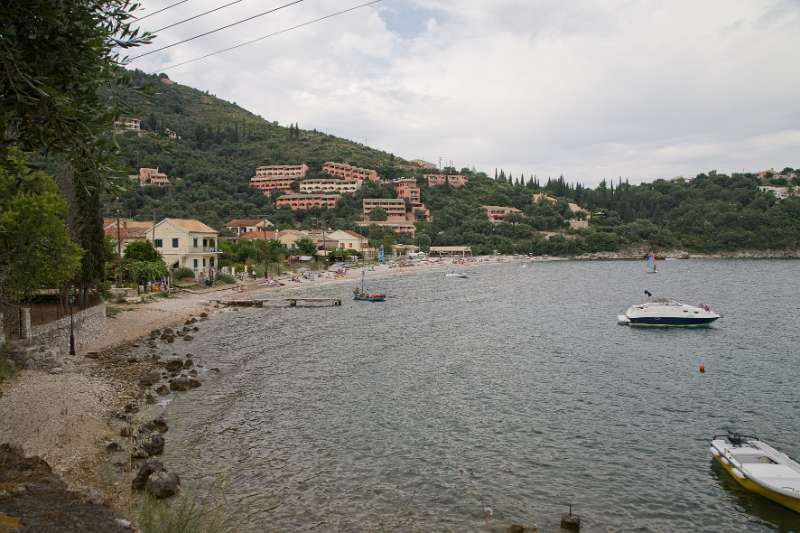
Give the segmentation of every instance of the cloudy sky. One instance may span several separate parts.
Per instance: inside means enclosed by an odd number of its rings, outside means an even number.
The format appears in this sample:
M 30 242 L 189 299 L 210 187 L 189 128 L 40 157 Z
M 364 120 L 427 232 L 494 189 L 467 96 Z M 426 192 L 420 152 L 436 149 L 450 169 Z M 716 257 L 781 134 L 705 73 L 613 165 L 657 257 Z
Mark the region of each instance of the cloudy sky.
M 200 61 L 165 71 L 174 80 L 218 95 L 262 116 L 286 124 L 291 122 L 376 146 L 406 158 L 449 162 L 493 173 L 496 167 L 543 177 L 560 175 L 589 184 L 620 176 L 634 182 L 716 169 L 723 172 L 800 166 L 800 0 L 570 0 L 386 0 L 371 6 Z M 357 5 L 367 0 L 308 0 L 237 26 L 133 61 L 131 66 L 150 72 Z M 160 33 L 151 50 L 282 5 L 290 0 L 243 0 L 227 8 Z M 152 31 L 233 0 L 191 0 L 141 21 L 143 27 Z M 144 16 L 177 0 L 144 0 Z

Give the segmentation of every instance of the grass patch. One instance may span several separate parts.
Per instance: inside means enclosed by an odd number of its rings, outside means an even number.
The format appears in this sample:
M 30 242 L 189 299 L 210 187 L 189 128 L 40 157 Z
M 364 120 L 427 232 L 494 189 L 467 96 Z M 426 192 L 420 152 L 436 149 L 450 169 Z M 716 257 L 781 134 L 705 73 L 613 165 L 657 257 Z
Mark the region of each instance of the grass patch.
M 209 506 L 201 505 L 196 499 L 186 495 L 182 495 L 170 500 L 159 500 L 146 495 L 142 500 L 137 513 L 139 527 L 142 533 L 235 533 L 241 530 L 233 522 L 232 512 L 223 505 Z
M 17 370 L 16 365 L 10 357 L 10 354 L 6 345 L 4 345 L 0 350 L 0 383 L 12 378 L 16 374 Z

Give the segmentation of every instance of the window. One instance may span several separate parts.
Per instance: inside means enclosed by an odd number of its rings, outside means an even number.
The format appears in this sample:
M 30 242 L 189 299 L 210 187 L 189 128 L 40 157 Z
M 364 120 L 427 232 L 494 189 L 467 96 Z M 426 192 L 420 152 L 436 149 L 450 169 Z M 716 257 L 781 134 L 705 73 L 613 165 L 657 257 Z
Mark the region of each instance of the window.
M 207 239 L 205 238 L 203 238 L 203 247 L 207 247 L 208 243 L 207 245 Z
M 209 259 L 209 264 L 212 268 L 214 266 L 214 262 L 215 262 L 213 257 Z
M 209 239 L 209 246 L 213 248 L 214 246 L 215 248 L 215 239 Z
M 172 247 L 174 248 L 178 248 L 179 246 L 179 239 L 177 238 L 173 238 L 172 241 Z
M 154 242 L 155 247 L 158 248 L 159 248 L 163 247 L 163 243 L 162 239 L 155 239 Z
M 193 238 L 193 247 L 196 248 L 198 247 L 198 238 L 194 237 L 196 238 Z
M 203 258 L 202 261 L 203 267 L 207 266 L 206 265 L 206 258 Z
M 198 259 L 194 258 L 196 259 L 193 259 L 193 265 L 196 270 L 198 267 Z

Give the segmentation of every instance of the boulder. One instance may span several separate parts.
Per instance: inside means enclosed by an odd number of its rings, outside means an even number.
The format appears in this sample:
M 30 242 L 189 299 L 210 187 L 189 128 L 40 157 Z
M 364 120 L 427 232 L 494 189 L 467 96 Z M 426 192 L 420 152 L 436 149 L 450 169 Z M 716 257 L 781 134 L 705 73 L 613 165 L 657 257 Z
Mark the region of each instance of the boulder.
M 202 385 L 201 381 L 193 377 L 189 377 L 188 380 L 188 384 L 190 388 L 197 388 L 201 386 Z
M 144 489 L 149 476 L 153 474 L 153 473 L 165 471 L 164 465 L 158 460 L 151 458 L 141 465 L 136 475 L 132 481 L 132 488 L 135 490 L 140 490 Z
M 202 312 L 198 315 L 202 318 L 207 318 L 208 316 L 209 315 L 205 312 Z
M 159 382 L 161 378 L 159 370 L 151 370 L 142 375 L 139 379 L 139 383 L 143 386 L 150 386 L 155 384 Z
M 188 341 L 194 340 L 193 339 L 193 337 L 191 335 L 187 334 L 183 336 L 183 340 Z
M 89 352 L 85 354 L 85 357 L 92 359 L 96 359 L 101 355 L 97 352 Z
M 192 360 L 191 359 L 187 359 L 183 364 L 183 368 L 188 369 L 194 366 L 194 364 Z
M 159 329 L 155 329 L 150 332 L 150 337 L 153 338 L 160 336 L 162 333 L 163 332 Z
M 154 434 L 149 434 L 142 440 L 141 445 L 142 449 L 150 456 L 159 455 L 163 452 L 165 441 L 163 437 L 160 433 L 152 433 Z
M 164 396 L 168 395 L 170 392 L 170 387 L 166 385 L 162 384 L 156 390 L 157 394 Z
M 177 376 L 169 381 L 169 386 L 172 391 L 184 391 L 188 390 L 190 386 L 189 379 L 184 376 Z
M 169 371 L 176 371 L 182 369 L 184 365 L 184 362 L 180 359 L 172 359 L 166 362 L 166 369 Z
M 168 472 L 162 470 L 151 474 L 147 479 L 145 486 L 147 492 L 153 496 L 160 499 L 170 497 L 174 495 L 178 492 L 180 484 L 180 480 L 177 474 Z
M 198 376 L 198 372 L 196 369 L 193 369 L 189 370 L 188 374 L 193 377 L 197 377 Z
M 126 404 L 124 408 L 125 413 L 136 413 L 140 410 L 139 409 L 138 405 L 132 402 L 127 404 Z

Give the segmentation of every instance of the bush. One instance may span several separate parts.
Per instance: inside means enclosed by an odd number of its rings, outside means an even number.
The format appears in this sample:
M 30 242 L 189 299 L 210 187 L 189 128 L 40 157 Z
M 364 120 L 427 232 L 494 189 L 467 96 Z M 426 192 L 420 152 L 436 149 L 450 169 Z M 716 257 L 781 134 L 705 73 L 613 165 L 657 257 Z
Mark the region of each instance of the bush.
M 190 278 L 194 278 L 194 272 L 190 269 L 186 267 L 181 267 L 173 271 L 173 275 L 174 279 L 178 280 L 182 280 Z
M 217 281 L 221 283 L 228 284 L 232 284 L 236 282 L 235 278 L 232 275 L 224 273 L 221 273 L 217 275 Z
M 168 502 L 149 497 L 145 497 L 140 504 L 138 512 L 139 525 L 142 533 L 232 533 L 239 530 L 236 526 L 233 519 L 233 513 L 226 511 L 223 505 L 212 506 L 208 508 L 203 506 L 195 499 L 184 495 Z

